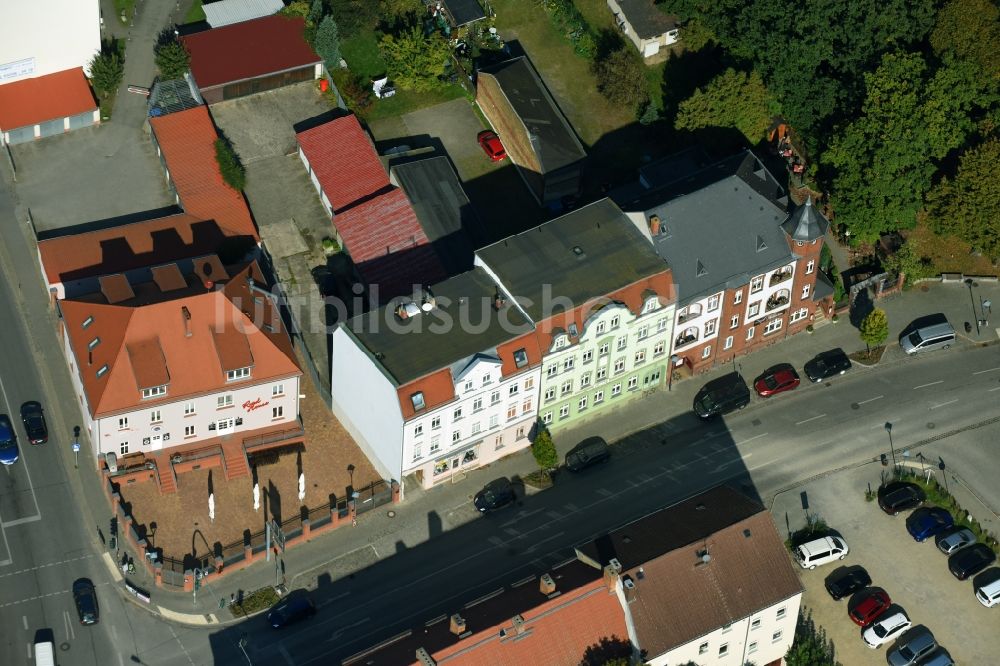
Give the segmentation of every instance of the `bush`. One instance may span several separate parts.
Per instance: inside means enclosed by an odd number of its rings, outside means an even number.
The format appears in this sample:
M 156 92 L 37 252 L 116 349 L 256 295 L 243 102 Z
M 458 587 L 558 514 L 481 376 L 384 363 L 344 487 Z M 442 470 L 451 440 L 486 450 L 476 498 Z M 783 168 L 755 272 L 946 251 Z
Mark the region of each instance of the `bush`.
M 111 94 L 115 92 L 123 79 L 124 61 L 120 42 L 113 40 L 102 40 L 101 49 L 92 59 L 89 66 L 92 85 L 103 99 L 107 99 Z
M 597 52 L 597 40 L 593 32 L 582 15 L 571 0 L 535 0 L 544 9 L 557 29 L 572 43 L 577 54 L 589 60 L 593 60 Z
M 370 108 L 373 102 L 373 93 L 362 77 L 346 69 L 331 70 L 331 77 L 341 96 L 349 109 L 360 115 Z
M 224 182 L 235 190 L 242 191 L 245 186 L 245 170 L 236 153 L 227 141 L 222 138 L 215 140 L 215 147 L 216 159 Z
M 237 617 L 242 616 L 247 616 L 255 612 L 267 609 L 276 603 L 280 598 L 273 587 L 268 586 L 254 591 L 247 595 L 244 595 L 240 603 L 234 603 L 229 605 L 229 609 L 232 614 Z
M 975 534 L 976 538 L 989 546 L 1000 556 L 1000 545 L 994 535 L 986 530 L 975 518 L 970 518 L 968 511 L 962 508 L 955 498 L 934 477 L 927 481 L 923 475 L 904 469 L 897 472 L 895 476 L 896 480 L 904 480 L 916 484 L 924 490 L 928 504 L 936 505 L 946 509 L 954 516 L 956 525 L 961 524 L 969 529 Z
M 645 75 L 644 66 L 633 49 L 623 46 L 608 55 L 607 57 L 593 63 L 592 69 L 597 79 L 598 91 L 613 104 L 617 106 L 628 108 L 635 112 L 647 105 L 649 100 Z
M 419 26 L 413 26 L 394 34 L 383 35 L 379 43 L 379 48 L 393 82 L 402 89 L 424 92 L 443 87 L 440 78 L 446 73 L 451 62 L 452 49 L 447 39 L 436 32 L 426 36 Z
M 165 80 L 171 80 L 183 78 L 184 73 L 188 71 L 190 63 L 190 55 L 182 43 L 175 39 L 160 44 L 155 50 L 155 62 L 160 72 L 161 78 Z
M 827 535 L 829 531 L 829 527 L 821 517 L 807 514 L 807 521 L 806 526 L 794 532 L 786 539 L 785 544 L 789 551 L 793 551 L 797 546 L 816 538 Z
M 834 646 L 832 640 L 828 639 L 823 628 L 817 626 L 813 620 L 811 611 L 800 612 L 797 621 L 794 641 L 785 656 L 785 660 L 788 666 L 841 666 L 834 658 Z
M 543 427 L 541 427 L 533 442 L 531 447 L 534 458 L 541 469 L 546 470 L 555 468 L 558 464 L 558 454 L 551 436 L 548 430 Z

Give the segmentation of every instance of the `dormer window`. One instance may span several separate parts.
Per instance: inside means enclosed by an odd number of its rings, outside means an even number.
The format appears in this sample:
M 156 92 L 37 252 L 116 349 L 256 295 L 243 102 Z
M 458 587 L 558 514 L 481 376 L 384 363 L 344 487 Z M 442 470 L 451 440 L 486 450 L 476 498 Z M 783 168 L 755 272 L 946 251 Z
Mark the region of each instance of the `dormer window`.
M 642 313 L 644 314 L 650 312 L 658 308 L 659 303 L 657 297 L 654 296 L 647 299 L 643 306 Z
M 555 339 L 553 347 L 557 350 L 561 349 L 565 346 L 567 341 L 565 335 L 560 335 Z
M 235 381 L 248 378 L 251 376 L 251 367 L 245 367 L 227 371 L 226 375 L 227 377 L 227 381 Z
M 422 392 L 416 392 L 410 396 L 411 402 L 413 407 L 415 411 L 419 411 L 425 408 L 426 406 L 423 394 Z
M 578 329 L 576 324 L 575 323 L 571 323 L 568 327 L 568 331 L 570 336 L 574 337 L 578 337 Z
M 142 399 L 149 399 L 158 397 L 166 395 L 167 391 L 167 386 L 165 385 L 155 387 L 142 389 Z
M 521 348 L 514 351 L 513 356 L 515 363 L 516 368 L 524 368 L 528 363 L 528 357 L 525 348 Z

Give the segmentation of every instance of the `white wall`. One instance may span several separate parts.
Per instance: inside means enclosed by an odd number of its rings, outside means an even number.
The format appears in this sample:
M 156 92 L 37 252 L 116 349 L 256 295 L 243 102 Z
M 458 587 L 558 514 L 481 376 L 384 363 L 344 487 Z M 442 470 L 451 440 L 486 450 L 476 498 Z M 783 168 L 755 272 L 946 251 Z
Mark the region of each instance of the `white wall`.
M 122 456 L 121 442 L 129 442 L 129 453 L 143 452 L 148 453 L 161 449 L 192 444 L 224 434 L 208 427 L 225 419 L 242 419 L 242 423 L 234 426 L 232 432 L 236 438 L 243 433 L 271 426 L 279 429 L 296 427 L 298 414 L 299 377 L 248 385 L 244 382 L 234 382 L 231 389 L 197 397 L 176 399 L 166 403 L 151 403 L 133 410 L 98 419 L 100 436 L 96 446 L 100 452 L 112 452 Z M 219 408 L 217 399 L 222 396 L 232 396 L 232 406 Z M 192 402 L 196 408 L 193 414 L 185 415 L 185 406 Z M 184 429 L 189 426 L 194 426 L 194 436 L 186 436 Z M 128 418 L 127 428 L 121 429 L 118 422 L 122 418 Z M 159 411 L 159 421 L 153 422 L 151 415 Z M 273 416 L 276 408 L 281 408 L 281 416 Z M 152 439 L 157 436 L 161 437 L 159 445 Z M 150 438 L 150 443 L 144 443 L 144 438 Z
M 101 38 L 99 0 L 9 0 L 2 3 L 3 26 L 0 41 L 0 85 L 77 67 L 87 67 L 94 54 L 99 50 Z M 118 20 L 109 16 L 106 20 Z
M 63 350 L 70 372 L 71 382 L 77 399 L 76 406 L 80 411 L 83 421 L 82 431 L 89 433 L 92 442 L 96 442 L 99 436 L 99 431 L 95 430 L 95 422 L 91 417 L 89 408 L 80 377 L 76 359 L 72 351 L 68 337 L 62 332 L 61 337 Z M 95 444 L 94 448 L 95 456 L 97 455 L 97 448 Z
M 366 453 L 378 470 L 385 478 L 402 481 L 403 421 L 396 389 L 362 348 L 341 325 L 333 331 L 331 347 L 331 385 L 332 409 L 337 417 Z

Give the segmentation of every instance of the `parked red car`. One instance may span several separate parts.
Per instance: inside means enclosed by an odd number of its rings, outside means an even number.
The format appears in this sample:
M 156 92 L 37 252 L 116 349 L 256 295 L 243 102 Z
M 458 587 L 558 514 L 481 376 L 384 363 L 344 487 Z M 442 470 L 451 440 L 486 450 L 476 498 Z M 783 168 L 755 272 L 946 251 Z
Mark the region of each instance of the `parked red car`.
M 866 627 L 873 623 L 891 604 L 891 600 L 886 591 L 880 588 L 871 588 L 860 594 L 862 595 L 849 609 L 849 616 L 854 623 L 861 627 Z
M 504 147 L 498 135 L 492 130 L 483 130 L 477 136 L 479 144 L 491 160 L 495 162 L 503 161 L 507 155 Z
M 786 391 L 793 390 L 799 385 L 800 381 L 798 374 L 790 364 L 782 363 L 769 368 L 754 380 L 754 388 L 761 397 L 768 397 Z

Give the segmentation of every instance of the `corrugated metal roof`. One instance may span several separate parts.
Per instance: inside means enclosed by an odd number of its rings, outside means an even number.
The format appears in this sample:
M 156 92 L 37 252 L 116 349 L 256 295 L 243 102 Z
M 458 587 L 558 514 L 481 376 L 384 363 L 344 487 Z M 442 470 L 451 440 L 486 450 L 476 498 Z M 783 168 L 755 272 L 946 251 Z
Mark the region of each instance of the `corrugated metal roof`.
M 284 6 L 282 0 L 222 0 L 202 5 L 208 24 L 215 28 L 271 15 L 281 10 Z

